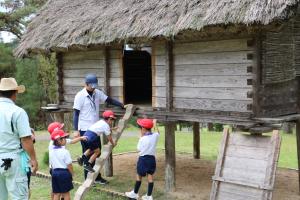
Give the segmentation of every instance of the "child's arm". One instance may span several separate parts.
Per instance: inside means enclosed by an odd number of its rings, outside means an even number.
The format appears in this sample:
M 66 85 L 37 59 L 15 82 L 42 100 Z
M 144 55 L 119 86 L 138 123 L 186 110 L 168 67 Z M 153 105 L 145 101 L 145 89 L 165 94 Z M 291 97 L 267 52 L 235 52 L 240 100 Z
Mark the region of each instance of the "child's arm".
M 85 136 L 80 136 L 82 137 L 77 137 L 72 139 L 70 144 L 74 144 L 80 141 L 86 141 L 87 139 L 87 137 Z
M 68 164 L 70 165 L 67 165 L 67 167 L 72 176 L 73 176 L 73 168 L 72 164 Z
M 117 144 L 115 143 L 117 142 L 114 142 L 112 137 L 111 134 L 107 136 L 108 139 L 114 148 Z
M 159 133 L 160 134 L 159 130 L 157 126 L 157 120 L 155 119 L 153 119 L 154 129 L 155 132 L 156 130 L 158 134 Z

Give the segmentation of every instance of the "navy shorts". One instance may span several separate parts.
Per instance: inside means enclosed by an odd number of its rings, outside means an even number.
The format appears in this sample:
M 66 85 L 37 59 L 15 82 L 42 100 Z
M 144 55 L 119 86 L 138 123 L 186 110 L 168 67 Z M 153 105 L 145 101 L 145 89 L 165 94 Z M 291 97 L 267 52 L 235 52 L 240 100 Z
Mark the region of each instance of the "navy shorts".
M 85 132 L 84 135 L 85 136 L 87 137 L 87 141 L 84 141 L 83 144 L 86 150 L 87 149 L 94 150 L 98 148 L 102 149 L 101 148 L 101 143 L 100 136 L 99 136 L 95 133 L 91 131 L 90 132 L 89 130 Z
M 60 169 L 56 168 L 58 169 L 52 169 L 52 192 L 55 193 L 64 193 L 68 192 L 73 189 L 72 176 L 68 169 Z
M 137 173 L 138 175 L 143 177 L 147 175 L 148 174 L 153 175 L 155 173 L 156 169 L 156 160 L 154 156 L 150 155 L 146 155 L 144 156 L 140 156 L 137 163 Z

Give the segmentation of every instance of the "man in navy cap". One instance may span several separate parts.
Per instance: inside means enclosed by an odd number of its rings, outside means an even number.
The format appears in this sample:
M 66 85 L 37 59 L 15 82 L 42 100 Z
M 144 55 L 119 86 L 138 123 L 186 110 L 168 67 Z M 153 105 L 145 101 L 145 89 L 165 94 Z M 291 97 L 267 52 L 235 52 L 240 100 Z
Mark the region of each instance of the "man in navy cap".
M 89 127 L 99 120 L 99 105 L 105 103 L 117 106 L 124 109 L 124 105 L 118 101 L 108 96 L 98 89 L 96 89 L 98 86 L 98 80 L 95 74 L 87 74 L 85 78 L 85 87 L 75 95 L 73 110 L 74 108 L 73 122 L 74 130 L 76 131 L 75 136 L 83 136 Z M 101 184 L 105 184 L 108 182 L 100 176 L 102 175 L 100 173 L 95 182 Z M 83 152 L 87 151 L 86 150 L 83 144 L 81 142 Z M 84 170 L 84 175 L 86 179 L 87 174 L 87 170 Z

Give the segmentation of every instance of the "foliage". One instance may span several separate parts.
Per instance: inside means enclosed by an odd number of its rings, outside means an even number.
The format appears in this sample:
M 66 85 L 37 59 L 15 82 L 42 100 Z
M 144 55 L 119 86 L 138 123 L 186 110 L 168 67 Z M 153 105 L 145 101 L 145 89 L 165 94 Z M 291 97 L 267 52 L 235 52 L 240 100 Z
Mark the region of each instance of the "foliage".
M 24 29 L 27 25 L 31 15 L 37 11 L 37 9 L 41 7 L 46 1 L 47 0 L 3 0 L 5 1 L 0 1 L 0 6 L 6 9 L 6 11 L 4 12 L 0 12 L 0 31 L 6 31 L 12 33 L 18 37 L 19 38 L 20 38 Z
M 18 84 L 23 84 L 26 88 L 26 92 L 22 94 L 18 95 L 17 104 L 23 108 L 25 109 L 29 116 L 31 124 L 31 126 L 35 127 L 40 124 L 40 121 L 42 117 L 42 113 L 40 112 L 41 102 L 43 98 L 42 92 L 43 88 L 39 80 L 37 70 L 38 72 L 38 63 L 36 59 L 30 59 L 26 58 L 26 59 L 16 61 L 17 70 L 16 71 L 15 77 L 18 82 Z
M 218 132 L 222 132 L 223 130 L 223 125 L 218 123 L 214 123 L 213 125 L 214 129 L 214 131 Z
M 38 72 L 40 81 L 43 88 L 44 96 L 44 100 L 48 103 L 57 103 L 57 84 L 56 80 L 57 78 L 57 74 L 56 61 L 55 54 L 52 54 L 48 57 L 41 55 L 37 56 L 38 62 Z
M 0 43 L 0 78 L 4 77 L 8 77 L 13 76 L 14 72 L 16 68 L 15 60 L 13 56 L 12 49 L 12 45 L 10 44 L 6 44 Z

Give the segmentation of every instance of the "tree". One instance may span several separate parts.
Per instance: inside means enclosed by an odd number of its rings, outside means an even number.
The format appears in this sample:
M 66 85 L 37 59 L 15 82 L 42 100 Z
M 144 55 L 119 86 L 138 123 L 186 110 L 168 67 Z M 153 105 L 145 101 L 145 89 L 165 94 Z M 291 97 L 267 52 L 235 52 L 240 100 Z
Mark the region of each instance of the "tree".
M 16 68 L 15 59 L 12 52 L 12 44 L 6 44 L 0 43 L 0 78 L 5 77 L 13 76 L 14 73 Z
M 39 8 L 47 1 L 45 0 L 6 0 L 2 1 L 0 0 L 0 7 L 5 8 L 6 11 L 2 12 L 0 12 L 0 32 L 2 31 L 6 31 L 11 33 L 15 35 L 19 38 L 20 38 L 31 17 L 37 10 Z

